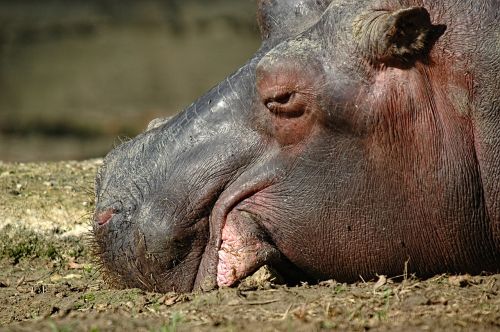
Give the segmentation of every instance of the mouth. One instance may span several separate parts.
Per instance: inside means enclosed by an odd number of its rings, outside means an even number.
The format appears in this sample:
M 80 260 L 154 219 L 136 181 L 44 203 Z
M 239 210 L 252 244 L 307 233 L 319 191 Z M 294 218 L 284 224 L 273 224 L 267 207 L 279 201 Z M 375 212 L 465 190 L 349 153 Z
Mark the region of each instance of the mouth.
M 218 287 L 227 287 L 232 286 L 242 279 L 248 276 L 267 263 L 271 263 L 279 258 L 280 254 L 278 250 L 271 244 L 254 216 L 247 212 L 237 208 L 228 215 L 221 237 L 222 241 L 218 253 L 217 275 L 216 279 Z
M 255 178 L 247 182 L 242 183 L 243 179 L 234 183 L 224 191 L 215 204 L 209 219 L 209 239 L 202 256 L 193 289 L 207 291 L 220 287 L 227 287 L 232 286 L 255 271 L 266 263 L 274 260 L 280 255 L 279 251 L 270 244 L 256 216 L 246 211 L 243 207 L 252 197 L 273 184 L 272 180 Z

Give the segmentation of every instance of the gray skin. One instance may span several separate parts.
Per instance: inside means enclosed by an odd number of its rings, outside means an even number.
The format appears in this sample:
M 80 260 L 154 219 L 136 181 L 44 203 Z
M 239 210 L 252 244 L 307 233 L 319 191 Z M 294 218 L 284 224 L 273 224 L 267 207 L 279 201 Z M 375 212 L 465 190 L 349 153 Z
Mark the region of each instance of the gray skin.
M 471 1 L 448 0 L 437 4 L 433 1 L 264 1 L 260 1 L 258 17 L 264 44 L 254 57 L 243 67 L 173 119 L 155 121 L 146 132 L 109 153 L 96 180 L 95 250 L 110 281 L 117 285 L 159 291 L 187 291 L 233 285 L 266 263 L 274 268 L 290 282 L 330 279 L 352 281 L 362 276 L 369 279 L 378 274 L 401 275 L 404 269 L 423 277 L 443 272 L 494 272 L 500 269 L 500 81 L 497 77 L 500 66 L 499 4 L 493 0 L 478 4 Z

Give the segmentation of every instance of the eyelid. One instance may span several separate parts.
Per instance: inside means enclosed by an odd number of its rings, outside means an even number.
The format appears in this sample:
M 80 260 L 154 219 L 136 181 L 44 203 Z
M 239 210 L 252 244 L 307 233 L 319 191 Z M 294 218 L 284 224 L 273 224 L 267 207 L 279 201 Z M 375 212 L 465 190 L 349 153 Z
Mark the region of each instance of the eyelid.
M 293 91 L 293 92 L 282 93 L 276 97 L 268 98 L 265 102 L 266 108 L 274 115 L 281 118 L 297 118 L 301 116 L 305 113 L 305 106 L 303 102 L 301 102 L 302 97 L 298 92 Z

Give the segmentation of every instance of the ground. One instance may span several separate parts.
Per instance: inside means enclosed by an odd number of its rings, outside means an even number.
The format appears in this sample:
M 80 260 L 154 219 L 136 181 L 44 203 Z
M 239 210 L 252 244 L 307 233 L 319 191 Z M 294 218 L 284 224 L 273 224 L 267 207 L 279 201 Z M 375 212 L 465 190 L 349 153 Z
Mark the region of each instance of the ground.
M 93 208 L 93 179 L 100 160 L 73 162 L 22 164 L 0 163 L 0 331 L 104 331 L 108 330 L 139 331 L 262 331 L 371 330 L 500 331 L 500 275 L 460 276 L 439 275 L 425 281 L 409 275 L 394 280 L 381 276 L 376 280 L 347 284 L 329 281 L 316 285 L 282 286 L 269 269 L 263 268 L 236 288 L 224 289 L 207 293 L 175 294 L 148 293 L 135 289 L 121 290 L 113 289 L 104 283 L 94 259 L 88 238 L 89 219 Z

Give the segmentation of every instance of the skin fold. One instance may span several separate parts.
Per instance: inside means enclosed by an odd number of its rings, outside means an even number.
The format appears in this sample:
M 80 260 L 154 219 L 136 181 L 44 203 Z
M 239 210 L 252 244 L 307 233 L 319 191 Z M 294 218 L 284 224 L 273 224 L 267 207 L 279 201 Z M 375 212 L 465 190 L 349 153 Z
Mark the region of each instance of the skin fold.
M 449 0 L 438 3 L 429 1 L 300 1 L 260 0 L 257 17 L 263 40 L 262 47 L 245 65 L 174 118 L 154 120 L 146 132 L 110 151 L 97 177 L 94 246 L 108 280 L 116 285 L 158 291 L 193 291 L 233 285 L 265 264 L 272 266 L 290 283 L 333 278 L 347 282 L 380 274 L 400 276 L 405 268 L 422 277 L 444 272 L 497 272 L 500 268 L 500 87 L 497 75 L 500 64 L 499 5 L 493 0 L 480 2 Z

